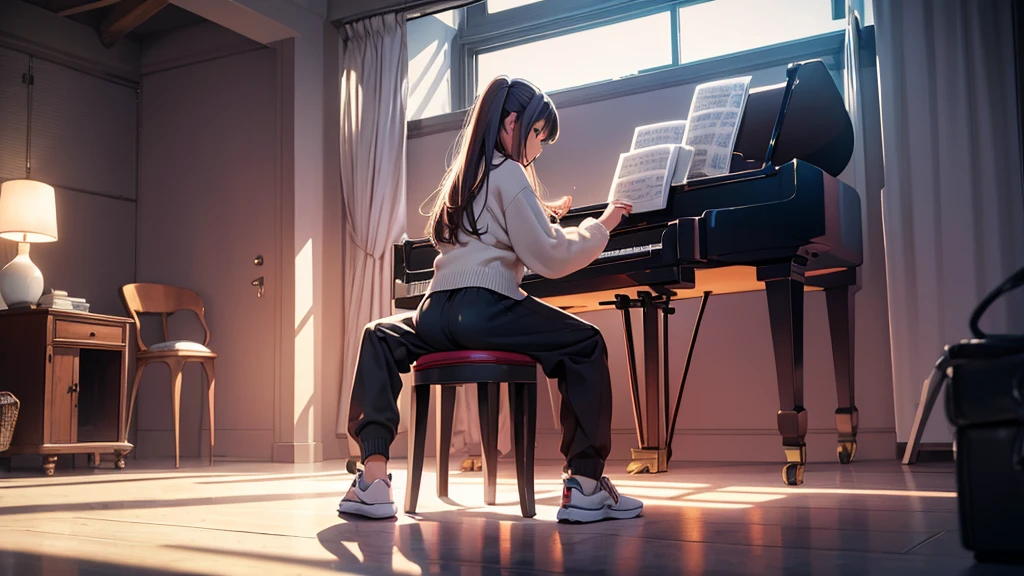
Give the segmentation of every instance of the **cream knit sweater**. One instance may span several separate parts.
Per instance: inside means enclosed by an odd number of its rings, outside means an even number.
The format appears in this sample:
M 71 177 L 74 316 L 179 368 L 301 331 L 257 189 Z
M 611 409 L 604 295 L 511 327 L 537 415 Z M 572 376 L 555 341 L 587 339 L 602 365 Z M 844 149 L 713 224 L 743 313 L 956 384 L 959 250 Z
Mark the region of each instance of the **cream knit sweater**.
M 434 260 L 434 275 L 427 292 L 469 287 L 484 287 L 518 300 L 526 297 L 520 286 L 526 268 L 547 278 L 559 278 L 585 267 L 601 254 L 609 238 L 609 231 L 594 218 L 585 218 L 578 227 L 562 227 L 550 222 L 521 165 L 496 152 L 493 164 L 501 163 L 490 171 L 487 186 L 476 197 L 473 208 L 481 234 L 479 238 L 460 230 L 459 245 L 443 244 L 438 245 L 440 255 Z

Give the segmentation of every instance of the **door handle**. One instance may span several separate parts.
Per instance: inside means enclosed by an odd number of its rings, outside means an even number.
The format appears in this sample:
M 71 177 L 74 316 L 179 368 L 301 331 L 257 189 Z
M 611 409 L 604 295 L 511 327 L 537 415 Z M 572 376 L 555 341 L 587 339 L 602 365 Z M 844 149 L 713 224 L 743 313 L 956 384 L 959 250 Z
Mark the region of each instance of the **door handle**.
M 251 285 L 257 288 L 257 297 L 260 298 L 263 296 L 265 287 L 264 284 L 264 278 L 265 277 L 261 276 L 251 281 Z

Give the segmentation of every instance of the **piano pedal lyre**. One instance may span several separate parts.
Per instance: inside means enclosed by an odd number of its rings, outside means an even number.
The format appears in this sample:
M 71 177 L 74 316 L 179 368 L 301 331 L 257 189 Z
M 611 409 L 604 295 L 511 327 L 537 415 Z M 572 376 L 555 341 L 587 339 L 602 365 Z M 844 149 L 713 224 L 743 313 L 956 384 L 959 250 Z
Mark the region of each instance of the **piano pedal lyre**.
M 482 457 L 479 455 L 472 455 L 465 457 L 461 464 L 461 472 L 477 472 L 482 471 Z
M 673 416 L 669 417 L 668 355 L 668 316 L 676 311 L 671 305 L 672 290 L 656 295 L 646 291 L 639 291 L 637 300 L 618 293 L 613 302 L 603 302 L 602 305 L 614 305 L 622 314 L 629 373 L 630 387 L 639 447 L 631 450 L 632 459 L 627 468 L 627 473 L 634 474 L 667 472 L 670 458 L 674 427 L 698 330 L 710 292 L 704 292 L 687 355 Z M 630 308 L 641 308 L 644 313 L 644 347 L 646 372 L 647 434 L 644 433 L 644 420 L 641 413 L 641 402 L 636 364 L 636 356 L 630 312 Z M 660 346 L 661 358 L 657 358 L 659 351 L 656 311 L 661 311 L 662 331 Z M 649 375 L 660 367 L 660 377 Z
M 667 471 L 668 451 L 666 448 L 632 448 L 631 453 L 632 460 L 627 466 L 627 473 L 632 474 L 638 474 L 659 473 Z

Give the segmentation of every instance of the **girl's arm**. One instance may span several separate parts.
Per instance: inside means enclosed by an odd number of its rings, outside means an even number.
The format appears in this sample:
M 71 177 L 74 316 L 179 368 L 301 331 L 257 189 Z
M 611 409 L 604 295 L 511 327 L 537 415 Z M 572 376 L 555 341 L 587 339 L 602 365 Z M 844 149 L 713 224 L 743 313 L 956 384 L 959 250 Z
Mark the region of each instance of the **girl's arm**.
M 525 187 L 505 206 L 504 214 L 508 233 L 513 249 L 528 269 L 547 278 L 560 278 L 585 267 L 600 255 L 607 243 L 609 236 L 608 230 L 597 219 L 587 218 L 575 227 L 563 227 L 551 224 L 541 202 L 530 187 Z

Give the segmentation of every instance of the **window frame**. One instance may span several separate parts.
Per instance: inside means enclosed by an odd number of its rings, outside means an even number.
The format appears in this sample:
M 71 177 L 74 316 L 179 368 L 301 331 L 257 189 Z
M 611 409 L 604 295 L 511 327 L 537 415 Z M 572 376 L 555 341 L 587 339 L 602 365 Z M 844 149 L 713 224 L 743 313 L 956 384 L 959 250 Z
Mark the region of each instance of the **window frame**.
M 408 136 L 412 138 L 457 129 L 462 126 L 467 111 L 475 96 L 477 55 L 668 11 L 671 19 L 672 63 L 657 69 L 643 71 L 633 76 L 551 91 L 552 101 L 561 108 L 690 83 L 697 83 L 750 72 L 759 69 L 814 58 L 822 58 L 835 77 L 842 70 L 845 41 L 845 29 L 685 64 L 680 64 L 679 33 L 679 8 L 715 0 L 558 0 L 556 9 L 555 2 L 540 2 L 489 14 L 483 1 L 459 9 L 456 40 L 452 45 L 451 96 L 452 112 L 408 121 Z M 861 41 L 862 58 L 875 59 L 874 26 L 862 28 Z
M 680 7 L 704 3 L 712 0 L 560 0 L 555 2 L 539 2 L 491 14 L 487 14 L 485 1 L 464 7 L 458 32 L 457 51 L 461 72 L 458 77 L 452 76 L 452 107 L 459 109 L 467 107 L 474 99 L 477 80 L 477 56 L 483 54 L 547 39 L 584 31 L 664 12 L 669 12 L 671 41 L 671 63 L 662 68 L 671 68 L 679 65 L 678 11 Z M 573 89 L 568 88 L 551 93 Z

